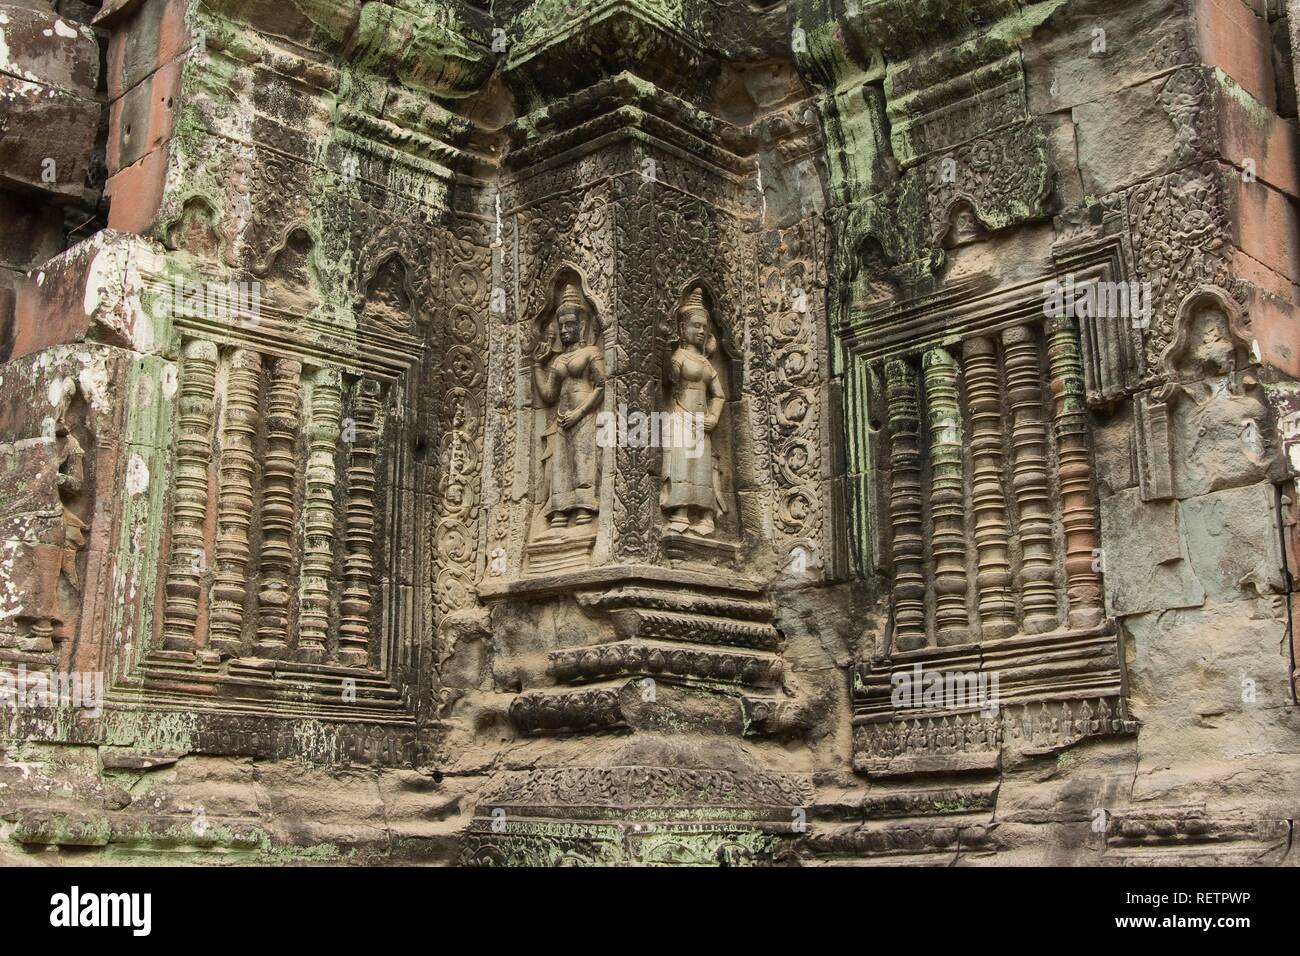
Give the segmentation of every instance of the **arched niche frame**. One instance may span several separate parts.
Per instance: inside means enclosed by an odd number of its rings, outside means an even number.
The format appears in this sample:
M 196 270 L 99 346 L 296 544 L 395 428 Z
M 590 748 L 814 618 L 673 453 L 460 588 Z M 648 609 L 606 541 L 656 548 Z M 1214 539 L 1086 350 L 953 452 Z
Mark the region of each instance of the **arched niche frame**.
M 584 330 L 584 335 L 590 342 L 604 346 L 604 338 L 608 325 L 608 317 L 603 305 L 593 292 L 585 274 L 575 266 L 565 264 L 558 267 L 547 286 L 545 298 L 540 310 L 528 321 L 534 335 L 530 344 L 530 354 L 545 337 L 551 337 L 553 346 L 559 351 L 558 329 L 554 324 L 554 319 L 559 303 L 561 291 L 570 281 L 579 288 L 590 317 L 590 326 Z
M 1223 288 L 1211 285 L 1203 285 L 1190 292 L 1179 305 L 1173 339 L 1161 354 L 1159 367 L 1170 382 L 1188 378 L 1189 370 L 1182 367 L 1197 349 L 1197 337 L 1208 331 L 1201 317 L 1207 313 L 1217 314 L 1217 324 L 1232 352 L 1230 373 L 1243 371 L 1250 362 L 1253 334 L 1248 316 L 1240 303 Z
M 725 382 L 728 403 L 738 400 L 744 392 L 742 379 L 744 366 L 741 353 L 737 346 L 734 315 L 720 305 L 720 298 L 712 282 L 701 276 L 694 276 L 682 286 L 669 313 L 663 317 L 661 324 L 661 345 L 664 357 L 663 368 L 668 369 L 668 360 L 680 341 L 680 319 L 681 311 L 691 293 L 697 289 L 701 290 L 707 307 L 717 330 L 716 342 L 718 353 L 724 360 L 728 373 Z

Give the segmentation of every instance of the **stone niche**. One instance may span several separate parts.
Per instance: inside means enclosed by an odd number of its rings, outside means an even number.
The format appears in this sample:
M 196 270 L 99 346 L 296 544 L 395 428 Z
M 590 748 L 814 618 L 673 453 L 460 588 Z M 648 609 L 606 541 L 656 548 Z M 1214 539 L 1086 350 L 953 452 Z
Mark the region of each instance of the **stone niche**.
M 889 202 L 903 204 L 899 221 L 868 221 L 849 266 L 853 298 L 836 330 L 843 360 L 851 539 L 859 573 L 878 584 L 888 621 L 853 672 L 853 767 L 873 779 L 999 772 L 1005 755 L 1047 754 L 1092 736 L 1132 734 L 1118 629 L 1105 610 L 1089 404 L 1115 400 L 1143 380 L 1141 332 L 1127 318 L 1084 316 L 1053 306 L 1048 290 L 1068 280 L 1074 296 L 1129 278 L 1129 254 L 1114 216 L 1063 238 L 1043 226 L 1053 185 L 1043 129 L 1029 117 L 1021 59 L 990 44 L 962 60 L 950 50 L 888 67 L 888 102 L 877 115 L 889 118 L 898 173 Z
M 489 562 L 477 594 L 490 608 L 497 683 L 516 688 L 507 708 L 522 758 L 549 769 L 517 775 L 480 803 L 465 853 L 474 862 L 550 861 L 751 862 L 774 859 L 811 793 L 805 776 L 774 769 L 749 743 L 789 734 L 797 701 L 785 673 L 769 584 L 780 578 L 813 580 L 821 573 L 825 419 L 815 344 L 822 308 L 812 261 L 815 225 L 793 227 L 788 240 L 764 231 L 761 196 L 752 185 L 764 145 L 747 126 L 725 120 L 674 88 L 615 71 L 571 95 L 554 98 L 512 126 L 500 184 L 500 238 L 492 268 L 502 307 L 490 313 L 485 509 Z M 628 29 L 650 29 L 627 10 Z M 643 834 L 636 820 L 656 821 Z

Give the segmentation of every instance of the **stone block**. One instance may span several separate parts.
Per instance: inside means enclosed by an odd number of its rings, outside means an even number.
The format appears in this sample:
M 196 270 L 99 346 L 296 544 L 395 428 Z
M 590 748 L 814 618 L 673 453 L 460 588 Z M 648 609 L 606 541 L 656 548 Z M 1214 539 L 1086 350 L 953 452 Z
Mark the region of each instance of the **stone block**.
M 1253 392 L 1243 394 L 1231 392 L 1226 380 L 1219 379 L 1185 392 L 1174 401 L 1171 416 L 1172 458 L 1175 498 L 1186 499 L 1223 488 L 1255 484 L 1268 476 L 1272 455 L 1266 443 L 1268 412 L 1260 397 Z
M 100 61 L 99 48 L 94 32 L 90 27 L 67 20 L 51 11 L 0 3 L 0 73 L 76 93 L 86 98 L 92 98 L 98 82 Z
M 1192 566 L 1209 599 L 1220 603 L 1281 593 L 1284 588 L 1274 486 L 1266 481 L 1254 485 L 1215 492 L 1182 502 L 1183 529 Z
M 0 184 L 64 201 L 81 199 L 93 152 L 100 111 L 99 104 L 93 100 L 53 86 L 0 73 L 0 116 L 4 121 L 0 131 Z
M 26 276 L 17 286 L 15 331 L 9 353 L 0 357 L 6 361 L 55 345 L 91 339 L 142 352 L 155 352 L 164 345 L 148 306 L 147 276 L 154 275 L 164 266 L 158 248 L 130 235 L 105 231 L 82 243 Z
M 1268 22 L 1239 0 L 1195 0 L 1193 7 L 1196 22 L 1197 40 L 1202 62 L 1215 67 L 1231 77 L 1261 103 L 1272 111 L 1276 104 L 1275 84 L 1272 65 L 1272 40 Z
M 1189 560 L 1181 526 L 1179 505 L 1175 502 L 1142 502 L 1139 489 L 1131 488 L 1101 500 L 1101 516 L 1105 590 L 1111 612 L 1122 616 L 1174 608 L 1195 607 L 1203 603 L 1206 596 Z

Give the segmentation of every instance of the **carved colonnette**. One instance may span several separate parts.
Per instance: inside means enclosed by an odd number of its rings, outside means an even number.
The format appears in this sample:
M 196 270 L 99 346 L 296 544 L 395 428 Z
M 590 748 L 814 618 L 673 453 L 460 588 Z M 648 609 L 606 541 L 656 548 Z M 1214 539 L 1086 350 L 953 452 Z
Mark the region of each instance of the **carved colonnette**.
M 123 431 L 140 451 L 141 467 L 123 478 L 100 533 L 116 537 L 96 585 L 107 592 L 94 634 L 78 647 L 79 667 L 107 670 L 106 716 L 84 733 L 144 736 L 157 727 L 183 728 L 177 745 L 203 751 L 407 764 L 429 759 L 436 728 L 431 633 L 441 617 L 473 603 L 473 581 L 479 570 L 479 520 L 484 377 L 473 370 L 486 348 L 488 229 L 476 214 L 481 181 L 453 170 L 473 167 L 475 124 L 458 115 L 455 99 L 482 80 L 481 12 L 443 32 L 457 43 L 457 69 L 417 78 L 432 47 L 408 55 L 402 81 L 387 68 L 416 22 L 408 10 L 377 19 L 356 5 L 335 12 L 334 28 L 286 44 L 263 11 L 212 3 L 190 9 L 185 26 L 207 34 L 176 66 L 185 93 L 174 101 L 179 132 L 158 154 L 161 196 L 147 240 L 130 240 L 132 260 L 113 271 L 128 288 L 112 308 L 134 326 L 112 340 L 147 353 L 137 381 L 122 380 L 131 401 Z M 75 280 L 95 271 L 75 261 Z M 131 29 L 131 10 L 112 14 Z
M 924 31 L 908 18 L 906 4 L 884 3 L 849 15 L 843 27 L 864 45 L 834 67 L 809 54 L 800 64 L 829 90 L 817 100 L 827 129 L 843 137 L 846 162 L 831 171 L 831 227 L 836 251 L 831 278 L 833 357 L 845 408 L 848 530 L 858 573 L 889 619 L 866 647 L 853 679 L 854 767 L 874 779 L 960 772 L 994 774 L 1005 752 L 1044 753 L 1093 735 L 1132 733 L 1117 628 L 1103 608 L 1096 480 L 1091 450 L 1092 409 L 1142 383 L 1144 338 L 1129 322 L 1051 313 L 1046 290 L 1067 277 L 1082 286 L 1128 279 L 1133 270 L 1126 223 L 1114 210 L 1088 210 L 1080 229 L 1052 244 L 1053 180 L 1048 123 L 1034 115 L 1023 50 L 1038 14 L 1006 19 L 992 34 L 972 25 L 1010 15 L 1004 4 L 982 3 L 978 11 L 941 7 Z M 862 104 L 849 104 L 839 93 L 855 76 L 866 94 Z M 970 695 L 949 693 L 948 676 L 970 678 Z M 873 140 L 874 154 L 849 156 L 851 143 Z M 1024 259 L 999 272 L 999 254 Z
M 991 768 L 1011 735 L 1008 708 L 1021 695 L 1031 716 L 1041 704 L 1062 726 L 1057 742 L 1132 729 L 1122 691 L 1123 675 L 1113 624 L 1105 624 L 1100 585 L 1100 547 L 1082 367 L 1091 348 L 1073 317 L 1045 318 L 1042 281 L 974 296 L 948 295 L 918 307 L 906 304 L 864 314 L 845 336 L 849 367 L 864 362 L 872 372 L 851 379 L 881 384 L 877 390 L 849 393 L 883 424 L 878 449 L 889 448 L 888 467 L 874 472 L 893 503 L 875 552 L 892 556 L 881 572 L 892 582 L 893 643 L 861 666 L 854 691 L 857 765 L 871 773 L 911 772 L 916 754 L 926 757 L 928 770 Z M 916 664 L 926 674 L 968 673 L 978 680 L 982 703 L 926 701 L 897 693 Z M 1007 684 L 1044 656 L 1058 662 L 1014 693 Z M 1031 721 L 1019 747 L 1043 746 L 1040 722 Z M 1004 712 L 983 713 L 990 678 L 1003 682 L 992 689 Z M 967 455 L 953 454 L 954 437 L 970 435 Z M 1076 672 L 1099 685 L 1061 678 Z

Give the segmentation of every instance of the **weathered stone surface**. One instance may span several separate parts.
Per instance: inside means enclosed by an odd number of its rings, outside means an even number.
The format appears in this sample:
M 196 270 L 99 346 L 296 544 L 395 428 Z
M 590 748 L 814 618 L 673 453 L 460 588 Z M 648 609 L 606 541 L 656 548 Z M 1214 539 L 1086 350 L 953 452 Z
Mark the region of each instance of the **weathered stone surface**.
M 1189 556 L 1181 505 L 1177 503 L 1142 502 L 1138 489 L 1128 489 L 1101 501 L 1102 539 L 1107 543 L 1101 558 L 1109 582 L 1108 595 L 1114 612 L 1121 615 L 1138 614 L 1165 608 L 1194 607 L 1202 604 L 1206 596 L 1205 589 L 1197 577 Z
M 1055 0 L 832 3 L 564 6 L 545 3 L 108 0 L 94 17 L 107 48 L 103 96 L 92 30 L 34 7 L 0 9 L 0 284 L 0 707 L 0 862 L 47 860 L 516 865 L 1026 864 L 1101 865 L 1290 862 L 1300 769 L 1294 666 L 1300 413 L 1293 97 L 1275 75 L 1281 7 L 1239 0 Z
M 1266 597 L 1283 593 L 1286 587 L 1278 554 L 1282 551 L 1278 533 L 1276 490 L 1270 483 L 1212 493 L 1185 501 L 1181 506 L 1182 527 L 1187 543 L 1188 556 L 1198 580 L 1206 590 L 1207 597 L 1215 602 L 1239 600 L 1242 595 Z
M 66 199 L 80 198 L 84 188 L 99 115 L 99 105 L 92 100 L 62 89 L 0 73 L 0 102 L 4 102 L 5 124 L 0 136 L 0 182 L 6 186 Z

